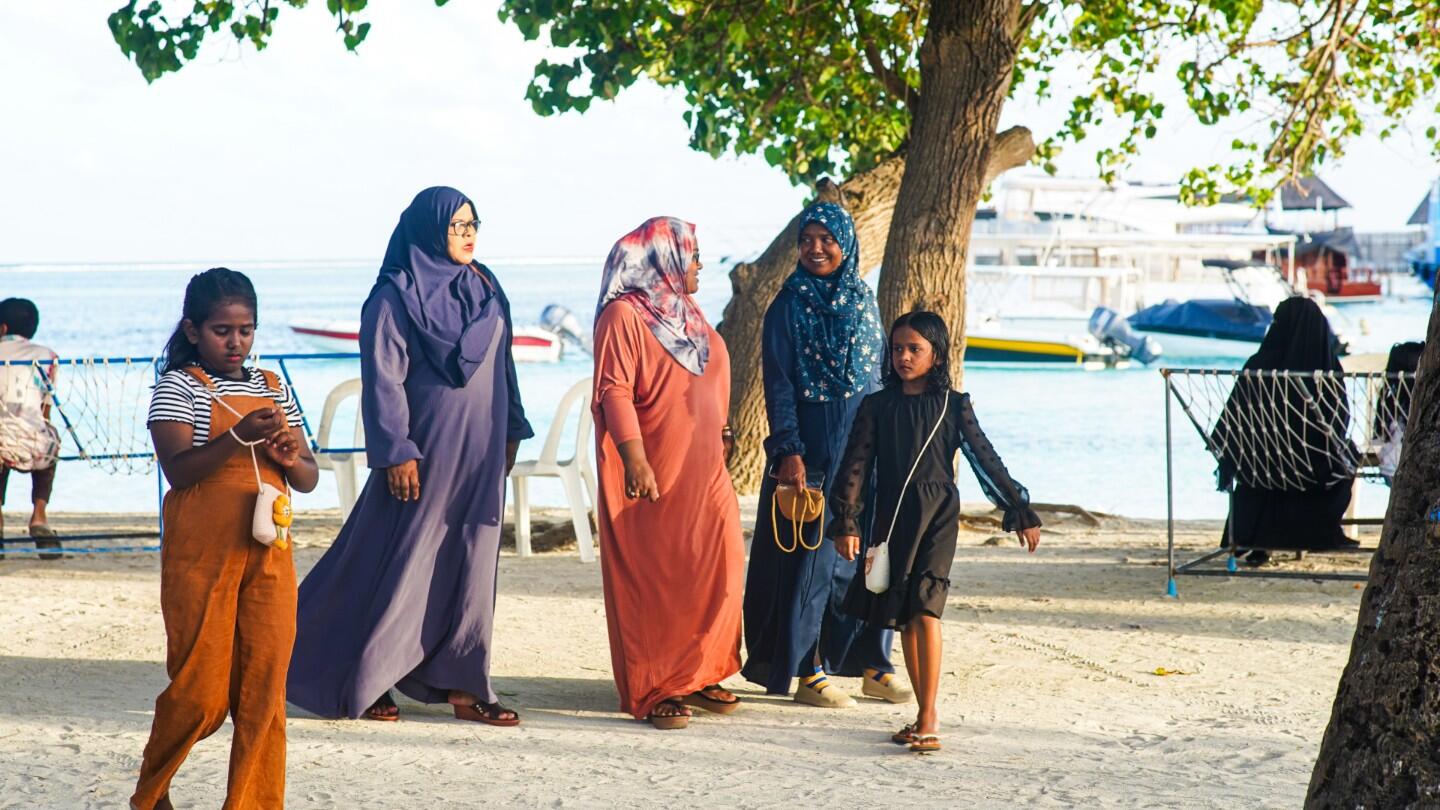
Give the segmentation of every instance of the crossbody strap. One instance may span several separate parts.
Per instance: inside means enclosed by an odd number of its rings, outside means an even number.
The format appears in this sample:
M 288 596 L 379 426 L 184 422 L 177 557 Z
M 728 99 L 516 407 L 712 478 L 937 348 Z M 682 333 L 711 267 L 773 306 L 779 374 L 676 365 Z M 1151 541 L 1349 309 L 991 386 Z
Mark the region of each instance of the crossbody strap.
M 888 544 L 892 534 L 905 493 L 923 455 L 928 449 L 940 427 L 943 423 L 947 413 L 950 393 L 947 389 L 942 406 L 942 411 L 936 423 L 916 457 L 899 493 L 885 541 Z

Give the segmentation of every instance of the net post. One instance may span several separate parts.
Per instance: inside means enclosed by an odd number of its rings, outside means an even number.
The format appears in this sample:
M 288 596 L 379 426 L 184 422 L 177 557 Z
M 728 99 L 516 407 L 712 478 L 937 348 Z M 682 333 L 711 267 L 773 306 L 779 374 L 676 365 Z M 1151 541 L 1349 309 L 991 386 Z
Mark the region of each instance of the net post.
M 163 511 L 164 489 L 164 476 L 157 455 L 155 465 L 157 501 L 157 532 L 160 538 L 156 545 L 163 545 L 164 525 Z M 153 378 L 158 386 L 161 374 L 158 362 L 153 364 Z
M 1236 553 L 1237 549 L 1234 534 L 1234 490 L 1233 492 L 1234 483 L 1227 495 L 1227 515 L 1225 529 L 1227 547 L 1229 551 L 1226 566 L 1228 572 L 1233 573 L 1238 572 L 1238 565 Z
M 286 363 L 287 355 L 280 355 L 276 358 L 281 373 L 286 385 L 295 401 L 297 409 L 300 412 L 303 432 L 313 452 L 320 452 L 320 446 L 310 427 L 307 414 L 300 399 L 300 396 L 293 382 Z M 258 354 L 256 358 L 258 364 Z
M 1173 467 L 1172 419 L 1171 415 L 1172 383 L 1167 369 L 1162 369 L 1161 373 L 1164 380 L 1165 394 L 1164 414 L 1165 418 L 1166 468 L 1167 536 L 1167 569 L 1168 577 L 1166 595 L 1171 598 L 1178 598 L 1178 591 L 1175 580 L 1174 547 Z

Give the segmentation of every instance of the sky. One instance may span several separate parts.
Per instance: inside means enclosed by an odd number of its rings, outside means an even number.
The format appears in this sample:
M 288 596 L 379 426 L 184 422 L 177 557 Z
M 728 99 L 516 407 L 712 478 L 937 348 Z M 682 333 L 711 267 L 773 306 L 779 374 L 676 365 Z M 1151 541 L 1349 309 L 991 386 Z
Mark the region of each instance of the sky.
M 703 250 L 717 257 L 759 251 L 792 216 L 807 195 L 757 157 L 712 157 L 689 150 L 680 95 L 642 83 L 582 114 L 538 117 L 523 96 L 534 65 L 548 50 L 498 21 L 491 0 L 455 0 L 442 9 L 418 0 L 372 4 L 365 17 L 374 25 L 358 55 L 345 51 L 321 3 L 299 10 L 283 7 L 270 48 L 258 53 L 213 34 L 195 63 L 148 86 L 113 42 L 105 20 L 121 0 L 70 0 L 0 4 L 0 263 L 315 260 L 380 256 L 399 213 L 418 190 L 431 184 L 455 185 L 476 200 L 483 221 L 479 253 L 494 258 L 601 258 L 617 238 L 651 215 L 674 215 L 696 222 Z M 1421 139 L 1404 132 L 1389 144 L 1365 139 L 1323 177 L 1356 206 L 1344 223 L 1379 230 L 1399 228 L 1438 172 Z M 1230 136 L 1181 115 L 1174 116 L 1126 175 L 1133 180 L 1172 182 L 1191 164 L 1218 159 Z M 1018 97 L 1007 105 L 1002 126 L 1022 122 L 1041 134 L 1060 121 L 1064 105 Z M 1060 165 L 1066 176 L 1092 176 L 1094 167 L 1083 147 L 1069 150 Z

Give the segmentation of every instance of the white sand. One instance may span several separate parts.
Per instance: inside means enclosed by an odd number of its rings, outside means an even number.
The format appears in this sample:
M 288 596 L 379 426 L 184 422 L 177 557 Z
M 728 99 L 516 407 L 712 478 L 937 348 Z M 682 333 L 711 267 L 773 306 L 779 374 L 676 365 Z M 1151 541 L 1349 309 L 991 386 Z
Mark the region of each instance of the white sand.
M 289 722 L 289 806 L 438 809 L 501 806 L 597 807 L 622 805 L 1004 807 L 1299 807 L 1350 640 L 1360 592 L 1352 583 L 1182 578 L 1179 602 L 1163 598 L 1163 524 L 1112 519 L 1092 530 L 1075 518 L 1055 518 L 1038 555 L 1026 556 L 1011 542 L 984 546 L 991 531 L 963 531 L 947 612 L 941 710 L 946 750 L 922 758 L 889 743 L 886 735 L 909 719 L 908 709 L 867 700 L 854 710 L 824 711 L 765 696 L 739 680 L 729 682 L 748 702 L 731 718 L 698 717 L 686 731 L 659 732 L 619 714 L 610 672 L 598 565 L 581 564 L 573 551 L 502 559 L 494 674 L 505 700 L 524 713 L 522 728 L 500 729 L 456 722 L 443 707 L 425 707 L 402 699 L 403 722 L 324 721 L 296 712 Z M 158 607 L 158 556 L 152 555 L 0 561 L 0 598 L 7 631 L 0 635 L 0 806 L 32 808 L 122 807 L 132 788 L 156 693 L 165 685 L 163 629 Z M 196 748 L 174 782 L 173 796 L 179 807 L 216 808 L 223 802 L 229 725 Z M 1214 524 L 1186 524 L 1183 539 L 1190 550 L 1210 545 Z M 312 518 L 307 537 L 332 537 L 335 521 Z M 305 544 L 297 557 L 303 573 L 320 556 L 319 544 Z M 104 519 L 57 518 L 56 526 L 73 531 Z M 1157 666 L 1190 673 L 1157 678 Z M 840 679 L 839 684 L 858 695 L 858 681 Z

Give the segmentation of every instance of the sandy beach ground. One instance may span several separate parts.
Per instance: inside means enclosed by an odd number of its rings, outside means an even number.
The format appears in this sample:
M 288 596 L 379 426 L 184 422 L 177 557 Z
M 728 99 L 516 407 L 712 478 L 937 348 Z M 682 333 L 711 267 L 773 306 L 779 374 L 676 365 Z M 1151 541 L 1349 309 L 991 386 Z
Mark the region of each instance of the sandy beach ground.
M 1182 578 L 1179 601 L 1164 598 L 1164 522 L 1049 515 L 1041 551 L 1029 557 L 981 519 L 962 531 L 946 616 L 941 710 L 945 751 L 916 756 L 886 741 L 914 710 L 863 699 L 857 708 L 829 712 L 764 695 L 738 678 L 728 682 L 747 702 L 730 718 L 699 716 L 686 731 L 660 732 L 619 714 L 610 671 L 599 567 L 562 548 L 522 560 L 506 549 L 501 565 L 494 675 L 504 700 L 523 712 L 523 727 L 504 730 L 454 721 L 443 706 L 427 707 L 402 699 L 400 724 L 320 720 L 295 710 L 289 719 L 289 807 L 395 808 L 676 806 L 1141 807 L 1299 807 L 1351 638 L 1360 591 L 1352 582 Z M 12 555 L 0 564 L 0 806 L 23 808 L 122 808 L 134 782 L 156 694 L 166 684 L 157 555 L 90 555 L 45 562 Z M 195 748 L 171 792 L 179 807 L 216 808 L 224 798 L 230 726 Z M 312 566 L 338 527 L 338 515 L 305 514 L 296 558 L 302 574 Z M 67 532 L 145 522 L 142 516 L 58 516 L 53 524 Z M 1189 553 L 1212 545 L 1217 523 L 1183 523 L 1179 539 Z M 1295 566 L 1363 569 L 1366 560 L 1310 557 Z M 11 511 L 6 522 L 13 534 L 24 516 Z M 859 681 L 840 679 L 839 684 L 858 696 Z M 1157 667 L 1186 673 L 1156 676 Z

